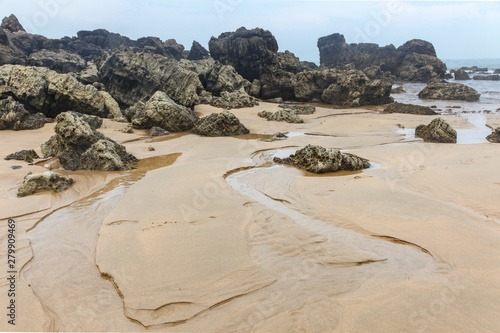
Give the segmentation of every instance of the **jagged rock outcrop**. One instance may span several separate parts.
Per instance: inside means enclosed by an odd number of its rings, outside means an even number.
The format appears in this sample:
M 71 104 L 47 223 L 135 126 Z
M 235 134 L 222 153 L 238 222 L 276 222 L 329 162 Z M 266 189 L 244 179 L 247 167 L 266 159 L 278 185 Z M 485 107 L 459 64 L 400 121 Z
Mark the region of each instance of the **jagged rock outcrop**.
M 387 71 L 401 79 L 413 82 L 427 82 L 434 78 L 443 78 L 446 71 L 446 67 L 444 63 L 437 58 L 434 47 L 431 43 L 417 39 L 409 41 L 396 49 L 393 45 L 382 47 L 371 43 L 347 44 L 343 35 L 337 33 L 331 35 L 319 38 L 318 43 L 318 47 L 320 51 L 320 62 L 322 66 L 331 68 L 348 64 L 353 64 L 356 69 L 363 70 L 368 67 L 377 66 L 383 71 Z
M 201 44 L 196 41 L 193 41 L 193 43 L 189 52 L 188 59 L 189 60 L 201 60 L 209 58 L 210 55 L 208 50 L 204 48 Z
M 295 154 L 283 159 L 275 157 L 273 162 L 291 165 L 309 172 L 320 174 L 323 173 L 334 172 L 342 170 L 362 170 L 370 167 L 370 163 L 365 159 L 352 155 L 343 154 L 337 149 L 329 149 L 319 146 L 309 145 L 304 148 L 297 151 Z
M 222 92 L 220 97 L 214 97 L 210 103 L 210 105 L 228 110 L 255 106 L 259 105 L 256 99 L 248 94 L 243 88 L 236 91 L 230 92 L 226 91 Z
M 45 67 L 55 71 L 59 73 L 74 73 L 79 72 L 86 69 L 86 62 L 79 55 L 62 50 L 53 51 L 51 50 L 43 50 L 36 52 L 32 53 L 27 59 L 27 65 L 41 67 Z
M 494 74 L 496 75 L 475 75 L 473 78 L 473 80 L 478 80 L 495 81 L 500 81 L 500 75 Z
M 500 143 L 500 127 L 499 127 L 495 129 L 492 134 L 491 134 L 486 138 L 489 142 L 494 143 Z
M 474 89 L 465 85 L 458 83 L 441 83 L 438 81 L 433 81 L 426 86 L 419 94 L 418 97 L 424 99 L 449 100 L 460 100 L 472 102 L 480 99 L 480 93 Z
M 16 131 L 21 130 L 30 130 L 42 128 L 48 121 L 44 115 L 40 113 L 35 114 L 31 114 L 26 110 L 22 104 L 16 101 L 10 96 L 5 99 L 0 100 L 0 130 L 11 129 Z
M 163 91 L 172 99 L 177 103 L 189 107 L 194 106 L 198 101 L 198 96 L 203 89 L 203 87 L 198 77 L 197 73 L 183 68 L 178 61 L 171 60 L 161 55 L 142 52 L 134 52 L 130 50 L 122 49 L 113 51 L 101 60 L 98 66 L 99 72 L 100 82 L 106 86 L 106 90 L 120 103 L 126 105 L 131 106 L 140 101 L 144 102 L 151 98 L 156 91 Z
M 214 113 L 210 115 L 200 119 L 193 129 L 193 133 L 205 136 L 213 137 L 226 136 L 232 136 L 248 134 L 249 130 L 244 126 L 234 114 L 230 112 L 225 110 L 220 113 Z
M 423 138 L 425 142 L 446 143 L 457 143 L 457 132 L 445 121 L 441 118 L 436 118 L 428 125 L 420 125 L 416 128 L 415 133 L 416 137 Z
M 96 130 L 97 129 L 101 128 L 102 124 L 103 126 L 103 121 L 101 117 L 89 115 L 80 113 L 81 112 L 74 112 L 73 110 L 73 113 L 79 117 L 84 121 L 90 125 L 92 129 Z
M 23 150 L 10 154 L 6 157 L 5 156 L 5 160 L 14 160 L 25 161 L 29 163 L 33 163 L 34 159 L 38 159 L 40 158 L 36 152 L 32 149 L 30 150 Z
M 24 28 L 20 23 L 17 18 L 13 13 L 9 17 L 5 17 L 2 21 L 1 27 L 4 29 L 8 30 L 13 33 L 20 31 L 26 32 Z
M 395 102 L 395 103 L 390 104 L 384 111 L 388 113 L 404 113 L 408 114 L 427 115 L 434 115 L 438 114 L 435 111 L 428 107 L 410 104 L 407 104 Z
M 292 123 L 304 123 L 304 120 L 298 116 L 295 112 L 289 109 L 283 109 L 276 112 L 263 111 L 259 113 L 258 114 L 259 117 L 267 119 L 269 121 L 274 121 Z
M 297 76 L 297 84 L 295 88 L 295 96 L 299 99 L 305 101 L 325 102 L 330 104 L 355 106 L 388 104 L 394 100 L 390 97 L 393 82 L 386 80 L 370 80 L 362 71 L 356 70 L 326 69 L 327 70 L 301 72 Z
M 126 152 L 125 147 L 106 137 L 101 133 L 93 129 L 90 125 L 74 112 L 65 112 L 58 115 L 56 119 L 55 134 L 49 141 L 42 145 L 42 153 L 47 157 L 57 157 L 62 165 L 65 169 L 74 170 L 86 169 L 87 170 L 118 171 L 131 169 L 130 164 L 138 160 L 134 156 Z
M 250 86 L 250 82 L 245 79 L 235 71 L 234 67 L 227 65 L 223 65 L 219 62 L 215 62 L 202 76 L 202 82 L 206 89 L 215 95 L 220 96 L 222 92 L 232 92 L 237 91 L 243 88 L 247 92 Z
M 51 191 L 57 193 L 63 192 L 68 189 L 72 186 L 74 182 L 72 178 L 68 178 L 64 177 L 53 171 L 46 171 L 48 172 L 40 173 L 36 174 L 30 173 L 25 177 L 23 183 L 19 189 L 17 195 L 19 198 L 47 191 Z
M 143 107 L 137 105 L 132 121 L 133 127 L 139 129 L 150 129 L 155 126 L 160 127 L 170 132 L 180 132 L 190 130 L 198 120 L 198 118 L 192 110 L 176 103 L 165 93 L 161 91 L 157 91 L 147 103 L 143 104 Z
M 467 72 L 463 69 L 458 69 L 458 70 L 454 72 L 454 76 L 455 80 L 470 80 L 470 77 Z
M 291 104 L 285 103 L 278 106 L 281 108 L 283 108 L 286 110 L 290 110 L 294 112 L 298 115 L 310 115 L 315 113 L 316 111 L 316 106 L 297 104 Z
M 43 67 L 38 67 L 14 65 L 5 65 L 0 67 L 0 96 L 5 96 L 12 95 L 29 110 L 41 112 L 47 116 L 52 118 L 63 112 L 70 110 L 78 110 L 83 113 L 92 115 L 96 115 L 104 118 L 108 116 L 109 112 L 104 94 L 91 85 L 83 85 L 73 76 L 69 74 L 61 74 Z

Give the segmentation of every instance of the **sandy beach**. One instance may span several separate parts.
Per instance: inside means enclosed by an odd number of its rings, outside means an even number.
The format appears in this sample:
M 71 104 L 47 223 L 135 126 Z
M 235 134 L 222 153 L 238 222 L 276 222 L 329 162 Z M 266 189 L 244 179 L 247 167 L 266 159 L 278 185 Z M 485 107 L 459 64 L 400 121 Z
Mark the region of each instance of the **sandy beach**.
M 50 160 L 32 166 L 24 162 L 3 160 L 6 155 L 22 149 L 35 149 L 41 156 L 40 145 L 53 135 L 54 123 L 35 131 L 0 131 L 0 188 L 1 239 L 0 304 L 8 304 L 7 245 L 7 219 L 16 220 L 17 255 L 17 326 L 8 326 L 5 320 L 0 321 L 1 331 L 136 331 L 209 332 L 493 332 L 500 326 L 500 207 L 499 145 L 489 143 L 467 144 L 428 144 L 400 131 L 429 123 L 435 116 L 384 114 L 381 108 L 338 109 L 318 107 L 315 114 L 303 116 L 304 124 L 270 122 L 256 116 L 262 110 L 277 111 L 277 104 L 263 103 L 256 107 L 232 110 L 252 134 L 237 137 L 206 138 L 187 132 L 154 139 L 141 129 L 130 135 L 119 131 L 127 124 L 105 120 L 101 132 L 120 143 L 141 160 L 135 170 L 120 172 L 55 170 L 76 180 L 71 190 L 57 194 L 46 192 L 24 198 L 15 197 L 26 173 L 46 171 Z M 368 158 L 372 166 L 369 170 L 314 176 L 290 166 L 273 164 L 273 155 L 287 156 L 310 143 Z M 475 130 L 465 117 L 444 114 L 443 118 L 462 134 Z M 194 108 L 200 117 L 221 110 L 204 104 Z M 293 133 L 286 141 L 264 142 L 276 132 Z M 500 125 L 499 115 L 487 115 L 487 125 L 495 128 Z M 15 165 L 24 166 L 17 171 L 10 168 Z

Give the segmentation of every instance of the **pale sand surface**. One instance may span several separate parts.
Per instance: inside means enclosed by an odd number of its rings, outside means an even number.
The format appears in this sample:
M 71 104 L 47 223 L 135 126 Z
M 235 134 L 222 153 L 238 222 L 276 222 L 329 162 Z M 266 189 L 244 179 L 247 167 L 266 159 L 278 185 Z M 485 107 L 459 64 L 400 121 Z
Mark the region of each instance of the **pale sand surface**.
M 398 124 L 411 129 L 422 123 L 428 124 L 434 117 L 396 114 L 380 114 L 375 110 L 319 108 L 314 115 L 303 116 L 305 124 L 270 123 L 256 116 L 261 110 L 278 110 L 277 105 L 265 103 L 258 107 L 233 111 L 253 133 L 299 132 L 311 134 L 271 143 L 263 142 L 256 134 L 237 138 L 207 138 L 187 133 L 156 139 L 148 138 L 146 130 L 127 135 L 117 131 L 126 125 L 105 120 L 104 134 L 126 145 L 128 151 L 145 160 L 137 170 L 115 173 L 59 170 L 75 179 L 73 188 L 61 194 L 44 193 L 21 199 L 16 198 L 17 189 L 28 171 L 45 171 L 44 164 L 29 167 L 26 162 L 2 160 L 5 155 L 23 149 L 36 149 L 52 135 L 54 123 L 32 132 L 0 131 L 1 241 L 0 304 L 8 304 L 6 274 L 6 218 L 17 217 L 17 268 L 22 269 L 17 294 L 18 324 L 15 328 L 0 320 L 1 331 L 144 331 L 201 332 L 494 332 L 500 330 L 500 173 L 500 145 L 485 143 L 470 145 L 429 144 L 397 133 Z M 308 144 L 339 148 L 369 159 L 374 168 L 360 172 L 314 176 L 288 166 L 277 166 L 269 162 L 279 149 L 298 149 Z M 443 116 L 456 129 L 475 129 L 464 117 Z M 220 110 L 200 105 L 195 110 L 202 116 Z M 492 127 L 500 126 L 500 116 L 488 115 L 487 124 Z M 10 170 L 11 165 L 23 165 L 22 170 Z

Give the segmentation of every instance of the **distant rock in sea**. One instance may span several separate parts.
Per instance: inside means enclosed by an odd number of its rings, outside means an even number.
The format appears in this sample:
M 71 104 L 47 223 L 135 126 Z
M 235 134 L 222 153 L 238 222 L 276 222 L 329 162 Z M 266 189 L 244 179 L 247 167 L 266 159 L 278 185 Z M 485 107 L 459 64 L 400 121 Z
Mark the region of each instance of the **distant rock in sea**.
M 465 85 L 458 83 L 442 83 L 434 81 L 430 83 L 419 93 L 418 97 L 423 99 L 446 100 L 460 100 L 472 102 L 480 99 L 480 93 L 474 89 Z

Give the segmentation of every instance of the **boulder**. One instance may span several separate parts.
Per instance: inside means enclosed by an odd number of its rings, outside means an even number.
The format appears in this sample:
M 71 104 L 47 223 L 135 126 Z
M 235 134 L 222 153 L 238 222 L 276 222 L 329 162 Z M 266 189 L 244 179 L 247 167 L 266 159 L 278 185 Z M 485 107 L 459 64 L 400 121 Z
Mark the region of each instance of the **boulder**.
M 417 137 L 423 138 L 425 142 L 446 143 L 457 143 L 457 132 L 445 121 L 441 118 L 436 118 L 428 125 L 420 125 L 416 128 L 415 135 Z
M 103 124 L 103 119 L 97 116 L 88 115 L 73 111 L 74 114 L 90 125 L 91 128 L 95 130 L 101 128 L 101 127 Z
M 27 65 L 41 67 L 45 67 L 55 71 L 59 73 L 74 73 L 79 72 L 86 69 L 86 62 L 79 55 L 62 50 L 52 51 L 53 50 L 44 50 L 46 49 L 32 53 L 27 59 Z
M 446 65 L 439 59 L 435 55 L 421 54 L 413 52 L 405 56 L 401 62 L 395 74 L 399 79 L 411 82 L 428 82 L 437 78 L 444 78 L 446 71 Z
M 249 107 L 253 107 L 259 105 L 259 104 L 255 98 L 250 96 L 243 88 L 236 91 L 230 92 L 226 91 L 222 92 L 220 97 L 214 97 L 210 103 L 212 106 L 225 109 L 227 110 L 234 109 Z
M 408 114 L 427 115 L 438 115 L 435 111 L 428 107 L 410 104 L 407 104 L 395 102 L 395 103 L 390 104 L 384 111 L 388 113 L 404 113 Z
M 470 77 L 467 72 L 463 69 L 460 69 L 454 72 L 454 76 L 455 80 L 470 80 Z
M 190 109 L 176 103 L 165 93 L 158 90 L 144 106 L 144 108 L 137 107 L 136 111 L 132 119 L 132 124 L 134 128 L 141 129 L 150 129 L 155 126 L 160 127 L 170 132 L 180 132 L 190 130 L 194 125 L 198 119 L 195 113 Z
M 175 102 L 188 107 L 194 106 L 198 101 L 198 96 L 203 89 L 197 73 L 183 68 L 179 62 L 161 55 L 142 52 L 134 52 L 130 50 L 122 49 L 110 52 L 102 59 L 98 65 L 100 81 L 105 85 L 107 91 L 121 104 L 131 106 L 138 102 L 144 102 L 151 98 L 157 91 L 163 91 Z
M 53 118 L 62 112 L 74 109 L 86 114 L 96 115 L 104 118 L 108 116 L 109 110 L 106 105 L 105 97 L 94 87 L 90 85 L 82 85 L 73 75 L 67 74 L 60 74 L 47 68 L 15 65 L 5 65 L 0 67 L 0 96 L 11 95 L 17 100 L 24 104 L 26 108 L 40 112 L 49 117 Z
M 57 157 L 64 168 L 71 170 L 78 170 L 82 169 L 89 170 L 114 171 L 129 170 L 131 163 L 138 160 L 132 155 L 127 153 L 125 147 L 106 137 L 101 133 L 92 128 L 90 125 L 74 112 L 65 112 L 58 115 L 56 119 L 55 134 L 49 141 L 42 145 L 42 153 L 47 157 Z
M 403 87 L 404 86 L 397 86 L 399 87 L 392 88 L 391 93 L 391 94 L 395 94 L 406 93 L 406 92 Z
M 286 135 L 280 132 L 279 132 L 274 135 L 274 136 L 269 139 L 265 140 L 265 142 L 271 142 L 287 140 L 289 138 Z
M 5 17 L 2 21 L 1 27 L 4 29 L 8 30 L 13 33 L 20 31 L 25 32 L 26 32 L 24 28 L 20 23 L 17 18 L 13 13 L 9 17 Z
M 219 62 L 215 62 L 208 71 L 204 74 L 202 82 L 207 90 L 215 95 L 220 96 L 222 92 L 233 92 L 242 89 L 246 91 L 250 88 L 250 82 L 245 79 L 235 71 L 234 67 L 227 65 L 223 65 Z
M 342 170 L 362 170 L 370 167 L 370 163 L 365 159 L 352 155 L 343 154 L 337 149 L 329 149 L 319 146 L 309 145 L 304 148 L 297 151 L 295 154 L 283 159 L 275 157 L 273 162 L 291 165 L 309 172 L 320 174 L 323 173 L 334 172 Z
M 393 83 L 387 80 L 370 80 L 362 71 L 356 70 L 328 69 L 317 71 L 308 71 L 297 74 L 297 84 L 295 90 L 295 94 L 298 99 L 305 101 L 325 102 L 330 104 L 355 106 L 388 104 L 394 100 L 390 96 Z
M 30 130 L 42 128 L 48 121 L 44 115 L 40 113 L 35 114 L 31 114 L 26 110 L 22 104 L 16 101 L 10 96 L 5 99 L 0 100 L 0 130 L 12 129 L 16 131 L 21 130 Z
M 155 126 L 151 128 L 150 132 L 150 136 L 154 137 L 163 136 L 169 135 L 170 133 L 162 128 L 157 126 Z
M 202 45 L 196 41 L 193 41 L 193 43 L 189 52 L 188 59 L 189 60 L 201 60 L 209 58 L 210 55 L 208 51 Z
M 478 80 L 495 81 L 499 81 L 500 79 L 500 75 L 495 74 L 493 75 L 475 75 L 473 78 L 473 80 Z
M 451 100 L 460 100 L 472 102 L 474 101 L 478 101 L 481 94 L 474 89 L 465 85 L 458 83 L 441 83 L 437 81 L 434 81 L 430 83 L 419 93 L 418 97 L 424 99 Z
M 289 109 L 283 109 L 276 112 L 263 111 L 258 114 L 259 117 L 267 119 L 269 121 L 274 121 L 292 123 L 304 123 L 304 120 L 298 116 L 295 112 Z
M 10 154 L 4 159 L 7 160 L 14 160 L 25 161 L 29 163 L 33 163 L 34 159 L 38 159 L 40 158 L 37 153 L 33 150 L 22 150 L 15 153 Z
M 83 83 L 86 84 L 92 84 L 98 81 L 99 81 L 98 70 L 96 64 L 92 62 L 88 62 L 86 68 L 78 74 L 77 78 Z
M 309 105 L 293 104 L 289 104 L 285 103 L 278 106 L 286 110 L 290 110 L 294 112 L 298 115 L 310 115 L 315 113 L 316 111 L 316 107 L 314 106 Z
M 58 193 L 65 191 L 71 187 L 74 182 L 72 178 L 68 178 L 64 177 L 53 171 L 45 171 L 47 172 L 37 174 L 29 173 L 24 179 L 23 183 L 18 191 L 18 197 L 23 197 L 42 192 L 49 191 L 53 192 Z
M 492 134 L 491 134 L 486 138 L 489 142 L 494 143 L 500 143 L 500 127 L 499 127 L 495 129 Z
M 205 136 L 213 137 L 226 136 L 232 136 L 248 134 L 249 130 L 244 126 L 234 114 L 230 112 L 225 110 L 220 113 L 214 113 L 199 120 L 193 129 L 193 133 Z

